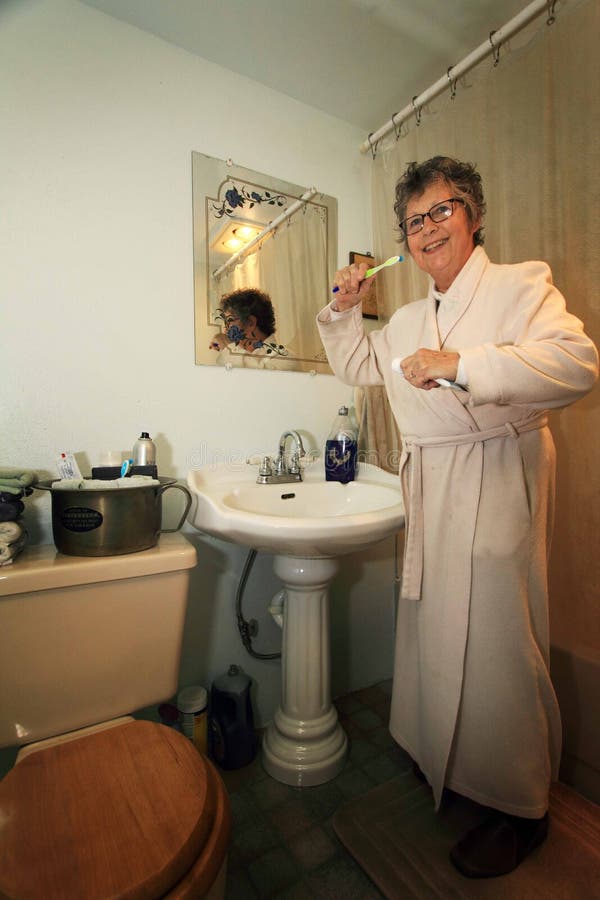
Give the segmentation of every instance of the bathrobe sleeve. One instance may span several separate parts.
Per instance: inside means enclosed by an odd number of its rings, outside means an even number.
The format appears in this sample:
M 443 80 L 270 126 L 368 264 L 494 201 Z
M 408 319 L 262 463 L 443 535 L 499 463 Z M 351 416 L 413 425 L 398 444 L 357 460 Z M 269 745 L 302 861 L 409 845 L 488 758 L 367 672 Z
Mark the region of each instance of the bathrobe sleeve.
M 477 306 L 479 314 L 497 322 L 497 340 L 483 342 L 475 346 L 458 348 L 466 369 L 472 406 L 489 403 L 540 408 L 553 408 L 568 405 L 586 394 L 592 387 L 598 375 L 598 353 L 593 343 L 585 334 L 580 320 L 567 311 L 563 296 L 553 284 L 549 267 L 544 262 L 533 261 L 515 265 L 490 265 L 481 284 Z
M 384 379 L 378 359 L 377 344 L 381 342 L 382 332 L 374 332 L 372 336 L 367 336 L 364 330 L 362 319 L 362 308 L 360 303 L 343 315 L 332 318 L 328 305 L 317 315 L 317 324 L 330 364 L 337 377 L 346 384 L 359 386 L 378 385 L 384 384 Z

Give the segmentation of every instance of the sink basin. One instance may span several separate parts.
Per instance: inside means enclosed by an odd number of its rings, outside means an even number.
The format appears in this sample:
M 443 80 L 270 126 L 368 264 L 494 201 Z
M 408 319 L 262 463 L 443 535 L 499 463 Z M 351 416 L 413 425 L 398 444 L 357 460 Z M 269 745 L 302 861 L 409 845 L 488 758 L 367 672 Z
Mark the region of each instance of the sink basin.
M 325 480 L 321 467 L 317 462 L 313 468 L 306 468 L 303 482 L 284 484 L 256 484 L 257 466 L 222 464 L 193 469 L 188 476 L 188 485 L 197 502 L 189 519 L 198 530 L 264 552 L 306 558 L 332 557 L 350 553 L 378 542 L 401 528 L 405 522 L 399 478 L 370 464 L 360 464 L 357 479 L 346 485 Z

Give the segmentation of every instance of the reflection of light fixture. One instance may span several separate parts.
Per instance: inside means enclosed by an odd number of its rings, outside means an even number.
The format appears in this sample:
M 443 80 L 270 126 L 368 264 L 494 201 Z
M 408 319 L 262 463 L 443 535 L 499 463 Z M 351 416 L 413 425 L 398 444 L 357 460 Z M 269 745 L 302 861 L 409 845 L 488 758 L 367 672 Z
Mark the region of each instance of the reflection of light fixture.
M 260 229 L 251 227 L 247 225 L 243 225 L 233 230 L 236 237 L 245 242 L 249 241 L 259 233 Z
M 236 237 L 232 237 L 227 240 L 223 242 L 223 246 L 227 249 L 233 252 L 239 249 L 245 245 L 243 241 Z
M 260 232 L 260 228 L 234 222 L 230 222 L 225 230 L 220 235 L 219 246 L 231 253 L 238 251 L 257 236 Z
M 223 241 L 223 246 L 232 253 L 239 250 L 253 239 L 260 233 L 260 229 L 247 225 L 239 225 L 235 227 L 227 230 L 226 235 L 231 235 Z

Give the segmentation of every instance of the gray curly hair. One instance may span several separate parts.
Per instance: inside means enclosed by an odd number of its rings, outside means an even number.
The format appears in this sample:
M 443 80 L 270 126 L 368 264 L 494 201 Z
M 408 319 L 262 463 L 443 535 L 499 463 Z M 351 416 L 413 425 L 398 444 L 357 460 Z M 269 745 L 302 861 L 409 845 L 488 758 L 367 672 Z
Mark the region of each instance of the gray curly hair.
M 409 200 L 413 197 L 421 195 L 430 185 L 438 181 L 447 181 L 454 196 L 464 201 L 466 213 L 471 225 L 478 220 L 482 222 L 486 209 L 481 178 L 474 165 L 444 156 L 436 156 L 422 163 L 411 162 L 396 185 L 394 210 L 401 236 L 400 240 L 406 243 L 407 239 L 399 225 L 404 221 Z M 474 245 L 483 245 L 484 241 L 482 224 L 473 235 Z

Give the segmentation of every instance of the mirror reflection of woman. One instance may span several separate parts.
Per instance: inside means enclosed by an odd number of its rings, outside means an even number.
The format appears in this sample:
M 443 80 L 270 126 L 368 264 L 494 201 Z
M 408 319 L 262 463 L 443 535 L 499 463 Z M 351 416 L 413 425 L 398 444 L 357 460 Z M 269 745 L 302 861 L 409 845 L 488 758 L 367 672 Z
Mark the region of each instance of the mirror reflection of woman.
M 275 315 L 271 299 L 266 293 L 254 288 L 246 288 L 231 292 L 222 298 L 220 307 L 217 311 L 217 318 L 223 322 L 224 330 L 212 337 L 209 347 L 219 352 L 226 350 L 233 354 L 251 354 L 255 356 L 287 356 L 287 349 L 277 341 L 275 336 L 276 326 Z

